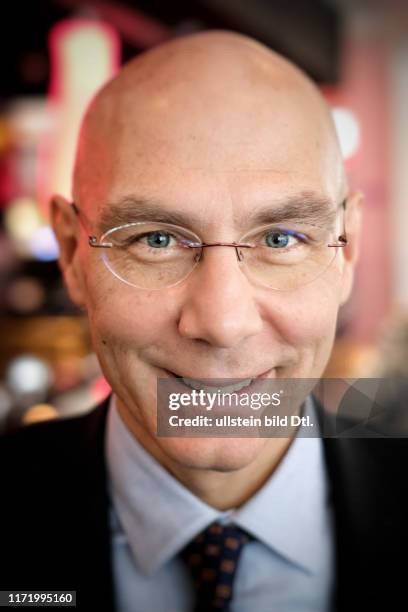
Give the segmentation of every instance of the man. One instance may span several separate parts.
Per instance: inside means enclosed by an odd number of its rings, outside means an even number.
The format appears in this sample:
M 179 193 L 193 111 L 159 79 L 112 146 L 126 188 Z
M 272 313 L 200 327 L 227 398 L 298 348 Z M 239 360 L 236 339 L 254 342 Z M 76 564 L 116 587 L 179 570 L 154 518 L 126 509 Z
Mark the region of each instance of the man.
M 295 66 L 250 39 L 232 33 L 206 32 L 170 42 L 131 61 L 95 98 L 84 119 L 75 167 L 73 189 L 74 206 L 59 196 L 52 201 L 52 217 L 61 252 L 60 264 L 72 300 L 88 312 L 93 345 L 114 394 L 109 401 L 86 416 L 29 428 L 2 442 L 3 478 L 2 589 L 76 590 L 78 608 L 143 612 L 202 610 L 312 611 L 369 609 L 379 603 L 395 604 L 404 589 L 396 555 L 406 551 L 405 445 L 397 441 L 273 437 L 157 436 L 156 383 L 162 377 L 189 390 L 201 379 L 245 380 L 250 389 L 259 378 L 310 379 L 321 377 L 332 349 L 338 309 L 350 295 L 357 249 L 360 194 L 349 193 L 330 113 L 315 86 Z M 299 229 L 307 227 L 317 235 L 309 239 Z

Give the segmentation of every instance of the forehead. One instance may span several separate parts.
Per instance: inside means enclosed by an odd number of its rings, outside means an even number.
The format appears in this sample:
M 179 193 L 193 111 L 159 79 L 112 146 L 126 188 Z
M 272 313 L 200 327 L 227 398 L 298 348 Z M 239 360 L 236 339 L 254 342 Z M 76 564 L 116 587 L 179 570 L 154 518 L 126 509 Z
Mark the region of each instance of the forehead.
M 323 106 L 306 96 L 292 96 L 275 91 L 269 94 L 262 92 L 259 96 L 235 95 L 230 99 L 222 97 L 215 100 L 193 99 L 187 94 L 177 97 L 177 93 L 155 94 L 134 104 L 131 95 L 124 97 L 116 112 L 116 119 L 106 136 L 113 164 L 119 171 L 130 166 L 137 172 L 139 166 L 143 173 L 151 167 L 155 172 L 159 166 L 165 169 L 195 170 L 220 173 L 241 171 L 270 172 L 316 173 L 331 146 L 331 141 Z
M 150 146 L 135 153 L 136 146 L 122 148 L 112 168 L 109 181 L 98 203 L 98 208 L 106 208 L 110 203 L 127 202 L 129 195 L 139 200 L 160 202 L 161 206 L 195 211 L 221 218 L 228 212 L 245 214 L 248 210 L 268 202 L 272 205 L 305 194 L 315 194 L 318 199 L 337 200 L 337 185 L 327 155 L 313 155 L 302 146 L 296 147 L 293 141 L 277 152 L 268 143 L 261 155 L 261 145 L 257 149 L 252 142 L 246 145 L 242 143 L 235 149 L 218 151 L 216 147 L 204 147 L 199 155 L 200 143 L 189 155 L 180 140 L 176 145 L 172 142 L 156 142 L 157 146 Z
M 97 207 L 98 213 L 111 202 L 120 202 L 130 193 L 142 199 L 158 200 L 166 206 L 202 211 L 216 220 L 266 201 L 272 202 L 304 192 L 318 193 L 319 197 L 335 200 L 338 187 L 336 164 L 336 150 L 323 107 L 315 96 L 289 92 L 278 88 L 258 91 L 256 95 L 247 91 L 233 91 L 229 97 L 224 94 L 211 95 L 211 88 L 168 87 L 136 98 L 131 91 L 123 93 L 108 121 L 99 123 L 98 135 L 93 142 L 97 160 L 95 173 L 100 178 L 88 192 L 93 207 Z M 84 165 L 93 152 L 89 149 L 83 160 Z

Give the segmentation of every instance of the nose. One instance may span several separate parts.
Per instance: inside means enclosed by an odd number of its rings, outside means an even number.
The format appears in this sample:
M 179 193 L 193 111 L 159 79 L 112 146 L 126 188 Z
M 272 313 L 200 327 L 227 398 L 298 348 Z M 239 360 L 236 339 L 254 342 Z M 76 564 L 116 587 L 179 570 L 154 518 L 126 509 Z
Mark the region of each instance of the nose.
M 230 348 L 236 346 L 245 339 L 260 332 L 262 328 L 262 320 L 254 296 L 255 289 L 250 283 L 242 271 L 234 248 L 216 246 L 204 250 L 202 259 L 187 282 L 186 297 L 183 303 L 178 324 L 179 333 L 184 337 L 203 340 L 214 346 L 222 348 Z

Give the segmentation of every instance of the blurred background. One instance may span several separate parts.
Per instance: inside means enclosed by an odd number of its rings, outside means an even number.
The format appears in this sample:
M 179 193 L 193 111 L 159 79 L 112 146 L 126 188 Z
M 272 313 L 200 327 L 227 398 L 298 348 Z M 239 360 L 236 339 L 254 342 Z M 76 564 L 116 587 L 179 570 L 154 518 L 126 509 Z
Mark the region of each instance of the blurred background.
M 369 377 L 392 373 L 408 375 L 408 3 L 404 0 L 172 0 L 38 0 L 27 4 L 18 0 L 3 6 L 2 67 L 0 94 L 0 431 L 36 421 L 88 410 L 110 392 L 91 348 L 86 319 L 70 302 L 59 275 L 57 246 L 48 222 L 48 198 L 54 191 L 70 197 L 70 182 L 75 145 L 81 115 L 96 90 L 115 74 L 122 62 L 167 39 L 203 29 L 221 28 L 238 31 L 252 36 L 297 63 L 319 84 L 333 111 L 351 184 L 366 195 L 362 248 L 353 297 L 340 313 L 336 344 L 326 375 L 333 377 Z

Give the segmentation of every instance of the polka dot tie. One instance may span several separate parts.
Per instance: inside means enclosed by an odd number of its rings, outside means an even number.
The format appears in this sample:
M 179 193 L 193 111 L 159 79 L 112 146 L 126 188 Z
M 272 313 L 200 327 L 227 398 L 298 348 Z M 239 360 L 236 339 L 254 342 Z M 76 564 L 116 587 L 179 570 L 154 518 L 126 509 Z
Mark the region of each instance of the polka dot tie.
M 215 522 L 191 541 L 181 553 L 182 558 L 186 563 L 191 573 L 196 595 L 196 600 L 194 612 L 229 611 L 233 595 L 233 584 L 236 571 L 243 545 L 252 538 L 240 528 L 230 525 L 225 525 Z

